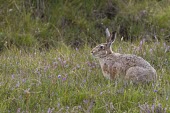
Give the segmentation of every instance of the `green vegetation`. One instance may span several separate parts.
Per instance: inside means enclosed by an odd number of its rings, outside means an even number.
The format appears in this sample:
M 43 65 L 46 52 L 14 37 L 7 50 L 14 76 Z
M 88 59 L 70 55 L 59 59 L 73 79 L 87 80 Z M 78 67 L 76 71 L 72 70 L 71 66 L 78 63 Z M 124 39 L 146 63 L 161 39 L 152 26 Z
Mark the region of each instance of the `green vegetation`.
M 0 4 L 1 11 L 0 12 L 0 49 L 3 49 L 5 44 L 9 48 L 16 46 L 20 48 L 24 47 L 35 48 L 46 48 L 55 47 L 61 41 L 74 47 L 82 46 L 87 43 L 91 45 L 98 43 L 103 41 L 104 33 L 103 34 L 104 28 L 109 27 L 109 28 L 117 31 L 119 37 L 124 37 L 125 40 L 134 40 L 149 37 L 149 39 L 152 38 L 164 39 L 169 40 L 170 8 L 169 3 L 170 5 L 170 0 L 151 0 L 153 1 L 145 0 L 140 1 L 136 0 L 108 0 L 107 2 L 102 0 L 97 1 L 93 0 L 88 0 L 84 1 L 80 0 L 65 1 L 61 0 L 56 1 L 50 0 L 47 1 L 43 0 L 35 0 L 37 1 L 29 0 L 8 0 L 6 1 L 1 1 Z
M 80 113 L 100 113 L 111 112 L 120 113 L 124 112 L 128 113 L 149 112 L 170 112 L 170 55 L 169 39 L 170 23 L 170 0 L 107 0 L 107 2 L 103 0 L 88 0 L 84 1 L 80 0 L 55 0 L 1 0 L 0 3 L 0 54 L 0 112 L 4 113 L 9 112 L 33 112 L 41 113 L 45 112 L 52 113 L 58 112 L 61 113 L 65 112 Z M 158 75 L 158 79 L 155 84 L 145 84 L 134 85 L 130 83 L 126 86 L 121 78 L 114 81 L 110 81 L 103 77 L 100 67 L 99 62 L 90 55 L 91 48 L 97 44 L 105 41 L 104 30 L 107 26 L 112 30 L 116 30 L 118 34 L 116 42 L 113 46 L 114 52 L 133 54 L 141 56 L 149 62 L 157 71 Z M 122 37 L 123 41 L 120 41 Z
M 42 51 L 36 50 L 29 52 L 25 52 L 23 49 L 19 50 L 16 48 L 3 52 L 0 57 L 1 61 L 0 66 L 0 88 L 1 86 L 0 95 L 0 112 L 18 112 L 16 111 L 25 112 L 45 112 L 49 111 L 49 113 L 54 112 L 89 112 L 101 113 L 106 112 L 127 112 L 134 113 L 138 112 L 144 108 L 144 111 L 153 110 L 165 110 L 170 113 L 170 109 L 169 107 L 170 103 L 169 99 L 170 95 L 170 70 L 170 60 L 169 58 L 170 54 L 164 51 L 166 49 L 162 43 L 144 44 L 139 48 L 138 45 L 133 45 L 126 42 L 118 43 L 118 40 L 114 47 L 114 51 L 117 51 L 121 53 L 134 53 L 138 55 L 142 56 L 147 60 L 154 66 L 157 71 L 159 76 L 157 83 L 153 86 L 152 84 L 148 85 L 139 85 L 137 86 L 129 84 L 128 86 L 125 86 L 122 80 L 118 79 L 114 81 L 110 81 L 105 78 L 102 74 L 99 64 L 89 53 L 91 48 L 87 47 L 78 50 L 72 49 L 66 45 L 62 44 L 56 49 L 51 49 L 47 51 Z M 156 108 L 151 108 L 154 106 Z

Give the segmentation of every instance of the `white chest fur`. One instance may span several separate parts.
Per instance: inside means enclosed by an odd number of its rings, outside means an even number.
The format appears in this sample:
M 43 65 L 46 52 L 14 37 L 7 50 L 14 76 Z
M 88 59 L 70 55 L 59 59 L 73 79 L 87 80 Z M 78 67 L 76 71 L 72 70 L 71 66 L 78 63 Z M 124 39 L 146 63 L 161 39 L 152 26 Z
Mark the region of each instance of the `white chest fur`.
M 105 68 L 104 64 L 105 66 L 105 63 L 103 59 L 101 59 L 99 60 L 102 71 L 102 72 L 105 78 L 106 76 L 107 79 L 111 79 L 110 74 L 110 73 L 105 71 L 104 66 Z M 107 66 L 107 68 L 108 68 L 108 67 Z

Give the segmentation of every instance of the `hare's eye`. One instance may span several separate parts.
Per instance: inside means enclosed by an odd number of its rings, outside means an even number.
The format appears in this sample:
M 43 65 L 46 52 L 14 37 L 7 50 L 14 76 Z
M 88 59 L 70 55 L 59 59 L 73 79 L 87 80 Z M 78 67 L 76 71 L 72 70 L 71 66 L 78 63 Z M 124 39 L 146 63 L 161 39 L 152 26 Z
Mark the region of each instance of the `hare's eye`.
M 100 49 L 104 49 L 104 45 L 100 45 Z

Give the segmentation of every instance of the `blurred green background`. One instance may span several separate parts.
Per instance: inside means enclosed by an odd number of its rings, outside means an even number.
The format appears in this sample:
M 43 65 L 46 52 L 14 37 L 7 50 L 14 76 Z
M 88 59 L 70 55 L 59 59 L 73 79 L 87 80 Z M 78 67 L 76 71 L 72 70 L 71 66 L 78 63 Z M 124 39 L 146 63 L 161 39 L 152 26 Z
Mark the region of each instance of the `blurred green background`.
M 125 41 L 129 41 L 140 40 L 144 38 L 148 41 L 163 40 L 169 41 L 170 37 L 170 1 L 168 0 L 83 0 L 20 0 L 1 0 L 0 3 L 0 50 L 1 50 L 15 46 L 19 48 L 32 48 L 47 49 L 53 47 L 57 47 L 58 43 L 63 42 L 72 47 L 80 47 L 86 44 L 94 46 L 97 43 L 103 42 L 105 37 L 104 30 L 107 26 L 111 30 L 116 30 L 119 38 L 123 38 Z

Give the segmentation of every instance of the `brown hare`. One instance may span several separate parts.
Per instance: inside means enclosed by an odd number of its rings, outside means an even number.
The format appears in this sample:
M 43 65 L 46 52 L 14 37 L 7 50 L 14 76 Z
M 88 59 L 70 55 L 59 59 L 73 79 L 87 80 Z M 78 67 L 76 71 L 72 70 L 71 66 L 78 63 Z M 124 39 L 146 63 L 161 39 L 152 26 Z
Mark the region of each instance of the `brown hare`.
M 113 79 L 117 77 L 122 76 L 124 79 L 132 81 L 134 83 L 142 83 L 146 82 L 155 81 L 156 79 L 157 74 L 156 71 L 147 61 L 140 57 L 135 55 L 129 54 L 122 54 L 113 52 L 111 47 L 113 42 L 115 41 L 116 36 L 116 32 L 113 32 L 111 35 L 108 29 L 107 27 L 106 31 L 106 35 L 107 41 L 108 42 L 100 44 L 94 48 L 93 48 L 91 52 L 93 56 L 99 60 L 102 71 L 104 76 L 109 79 Z

